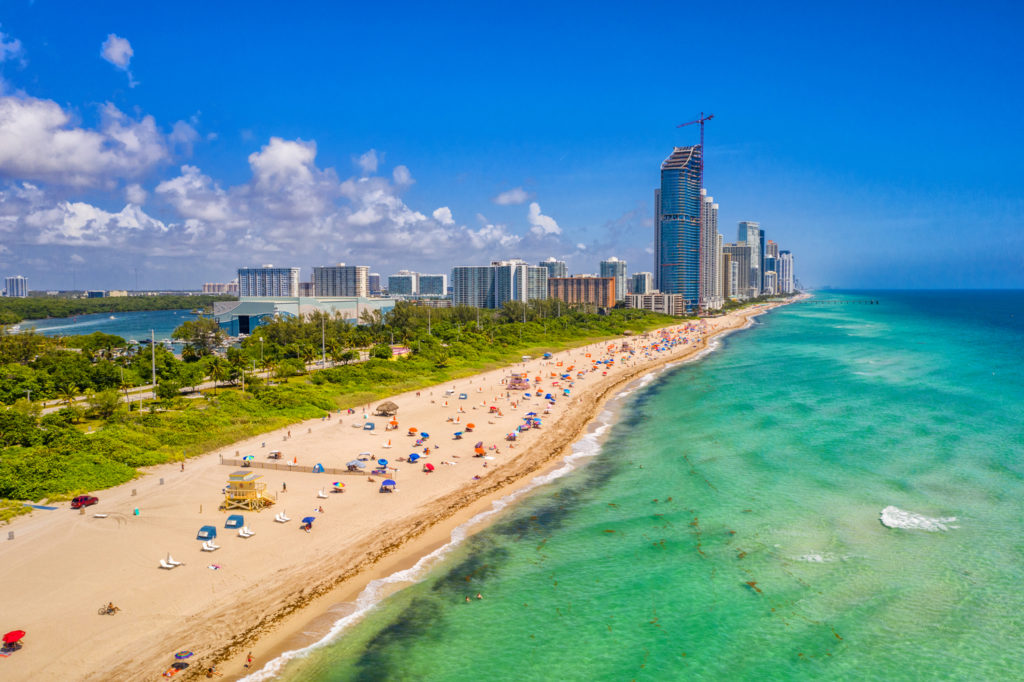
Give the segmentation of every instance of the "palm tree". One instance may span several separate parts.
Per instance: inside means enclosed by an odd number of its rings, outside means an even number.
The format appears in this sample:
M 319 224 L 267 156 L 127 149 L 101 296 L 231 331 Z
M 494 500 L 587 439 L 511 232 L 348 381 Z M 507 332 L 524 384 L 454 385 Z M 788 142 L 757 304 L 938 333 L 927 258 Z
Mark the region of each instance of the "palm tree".
M 79 389 L 72 383 L 68 383 L 61 386 L 57 389 L 57 392 L 60 396 L 64 404 L 69 407 L 74 403 Z
M 214 382 L 214 393 L 216 396 L 216 390 L 220 382 L 226 381 L 229 377 L 229 371 L 227 366 L 223 359 L 217 357 L 210 363 L 210 377 Z

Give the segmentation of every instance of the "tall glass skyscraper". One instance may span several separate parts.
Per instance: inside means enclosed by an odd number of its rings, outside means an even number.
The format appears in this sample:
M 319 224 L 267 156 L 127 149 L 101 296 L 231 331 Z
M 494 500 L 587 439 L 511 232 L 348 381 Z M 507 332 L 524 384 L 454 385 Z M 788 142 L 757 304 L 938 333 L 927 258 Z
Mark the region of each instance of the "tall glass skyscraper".
M 672 154 L 661 165 L 661 187 L 656 193 L 655 256 L 655 269 L 656 287 L 663 293 L 682 294 L 687 311 L 695 310 L 699 305 L 700 284 L 701 186 L 702 149 L 700 145 L 675 147 Z

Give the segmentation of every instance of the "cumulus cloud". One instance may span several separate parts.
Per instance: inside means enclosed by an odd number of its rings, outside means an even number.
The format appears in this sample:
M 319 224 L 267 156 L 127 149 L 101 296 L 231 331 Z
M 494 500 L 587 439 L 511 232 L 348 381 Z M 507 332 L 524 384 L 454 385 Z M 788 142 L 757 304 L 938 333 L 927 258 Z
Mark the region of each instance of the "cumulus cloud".
M 72 263 L 79 264 L 83 264 L 87 261 L 84 257 L 76 253 L 71 255 L 69 259 Z
M 101 47 L 101 57 L 113 65 L 127 74 L 129 81 L 129 87 L 134 88 L 137 84 L 129 68 L 130 62 L 133 56 L 134 52 L 129 41 L 116 35 L 111 33 L 104 42 Z
M 415 182 L 408 168 L 403 165 L 398 165 L 393 171 L 393 178 L 395 183 L 400 186 L 407 186 L 412 184 Z
M 369 175 L 377 172 L 379 160 L 375 149 L 371 149 L 358 157 L 355 162 L 362 172 L 363 175 Z
M 0 96 L 0 177 L 37 181 L 80 187 L 112 187 L 118 179 L 138 177 L 171 157 L 167 143 L 151 115 L 137 120 L 129 117 L 109 103 L 101 107 L 101 125 L 96 131 L 73 126 L 70 115 L 53 101 L 28 97 Z
M 513 189 L 503 192 L 492 198 L 493 203 L 500 205 L 518 205 L 526 202 L 532 197 L 521 186 Z
M 432 214 L 434 219 L 439 223 L 443 225 L 454 225 L 455 223 L 452 213 L 448 206 L 437 208 Z
M 148 197 L 147 191 L 138 184 L 131 184 L 125 187 L 125 198 L 130 203 L 142 206 L 146 201 Z
M 35 231 L 34 243 L 87 246 L 112 246 L 124 243 L 130 232 L 165 233 L 168 228 L 164 223 L 147 215 L 140 207 L 128 204 L 119 213 L 112 213 L 86 203 L 62 201 L 52 208 L 40 209 L 25 217 L 24 224 L 31 230 Z
M 540 236 L 561 234 L 561 230 L 556 221 L 552 217 L 541 214 L 541 208 L 537 202 L 531 202 L 528 212 L 527 219 L 531 227 L 531 232 L 535 235 Z
M 23 46 L 19 40 L 11 37 L 0 31 L 0 63 L 15 59 L 23 60 L 24 54 Z

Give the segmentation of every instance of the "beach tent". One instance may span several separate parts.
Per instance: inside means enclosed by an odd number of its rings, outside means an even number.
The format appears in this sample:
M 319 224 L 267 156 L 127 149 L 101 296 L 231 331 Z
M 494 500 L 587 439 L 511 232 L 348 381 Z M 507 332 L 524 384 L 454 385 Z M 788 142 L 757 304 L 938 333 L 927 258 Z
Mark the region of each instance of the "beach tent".
M 324 472 L 324 468 L 322 464 L 318 463 L 313 467 L 312 472 L 315 473 L 322 473 Z
M 394 489 L 397 485 L 396 481 L 392 479 L 385 479 L 381 484 L 381 490 L 383 491 L 386 489 Z
M 354 471 L 360 469 L 365 468 L 366 464 L 364 462 L 357 460 L 353 460 L 348 462 L 346 466 L 350 471 Z
M 217 535 L 217 530 L 215 526 L 209 525 L 205 525 L 200 528 L 196 539 L 206 541 L 215 539 Z
M 232 529 L 237 528 L 241 528 L 244 524 L 244 519 L 243 515 L 238 514 L 235 514 L 228 516 L 228 517 L 225 523 L 225 528 Z

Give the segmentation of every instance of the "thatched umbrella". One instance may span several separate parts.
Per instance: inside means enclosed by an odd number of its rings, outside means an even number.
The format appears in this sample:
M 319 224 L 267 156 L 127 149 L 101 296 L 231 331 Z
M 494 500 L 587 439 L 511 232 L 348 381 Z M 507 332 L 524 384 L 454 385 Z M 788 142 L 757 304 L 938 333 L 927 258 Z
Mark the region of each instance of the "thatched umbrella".
M 391 416 L 397 413 L 398 405 L 391 401 L 387 401 L 377 406 L 377 414 L 384 416 Z

